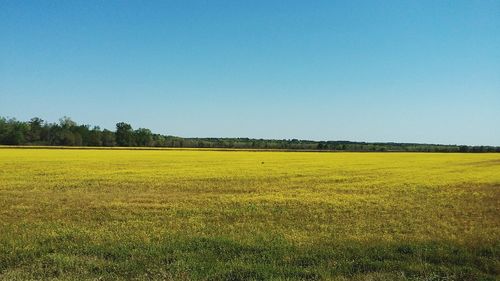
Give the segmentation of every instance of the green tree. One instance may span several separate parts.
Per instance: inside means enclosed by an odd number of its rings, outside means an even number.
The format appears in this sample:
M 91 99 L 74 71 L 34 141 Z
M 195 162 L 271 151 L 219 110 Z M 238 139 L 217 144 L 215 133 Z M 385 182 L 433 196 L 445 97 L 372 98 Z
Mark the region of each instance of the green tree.
M 100 127 L 96 126 L 90 131 L 89 135 L 88 144 L 90 146 L 101 146 L 102 144 L 102 139 Z
M 131 125 L 124 122 L 121 122 L 116 124 L 116 142 L 118 146 L 133 146 L 134 144 L 134 133 Z
M 29 124 L 29 132 L 27 137 L 27 141 L 31 143 L 33 143 L 37 142 L 41 140 L 41 136 L 44 123 L 44 122 L 41 118 L 35 117 L 28 122 Z
M 104 129 L 101 134 L 101 141 L 103 146 L 111 147 L 116 145 L 116 143 L 115 134 L 112 132 L 106 129 Z
M 69 117 L 65 116 L 59 119 L 59 125 L 64 129 L 71 129 L 73 127 L 77 126 L 76 122 L 75 122 Z
M 134 132 L 136 145 L 141 146 L 151 146 L 152 144 L 153 137 L 152 136 L 152 132 L 148 129 L 143 128 L 139 128 Z

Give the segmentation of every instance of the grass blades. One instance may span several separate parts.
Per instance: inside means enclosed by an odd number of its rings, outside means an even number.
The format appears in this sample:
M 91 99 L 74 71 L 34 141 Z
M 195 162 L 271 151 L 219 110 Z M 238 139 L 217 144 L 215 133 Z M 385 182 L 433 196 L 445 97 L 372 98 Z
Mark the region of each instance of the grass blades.
M 95 279 L 178 280 L 495 280 L 500 273 L 500 154 L 359 153 L 269 152 L 186 150 L 95 150 L 13 149 L 0 149 L 0 280 L 48 279 L 69 280 Z

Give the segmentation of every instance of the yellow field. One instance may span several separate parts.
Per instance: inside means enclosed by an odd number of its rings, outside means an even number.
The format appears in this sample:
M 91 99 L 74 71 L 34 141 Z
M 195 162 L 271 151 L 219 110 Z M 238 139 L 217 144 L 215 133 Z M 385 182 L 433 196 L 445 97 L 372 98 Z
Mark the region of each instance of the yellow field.
M 362 153 L 348 153 L 150 150 L 101 150 L 13 149 L 0 149 L 0 279 L 124 279 L 135 279 L 294 280 L 298 279 L 411 280 L 495 280 L 500 272 L 500 154 Z

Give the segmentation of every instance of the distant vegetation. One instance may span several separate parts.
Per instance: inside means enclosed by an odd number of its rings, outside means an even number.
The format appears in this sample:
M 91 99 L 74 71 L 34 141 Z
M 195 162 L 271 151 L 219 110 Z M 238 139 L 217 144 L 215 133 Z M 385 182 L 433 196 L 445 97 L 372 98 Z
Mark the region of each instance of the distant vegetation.
M 77 124 L 68 117 L 61 118 L 58 123 L 50 123 L 36 117 L 27 122 L 9 118 L 0 117 L 0 144 L 7 145 L 46 145 L 69 146 L 98 146 L 111 147 L 115 146 L 132 147 L 175 147 L 198 148 L 229 148 L 252 149 L 318 150 L 351 151 L 403 151 L 426 152 L 500 152 L 500 147 L 486 146 L 444 145 L 408 143 L 376 143 L 341 141 L 318 141 L 291 139 L 276 140 L 272 139 L 228 138 L 185 138 L 152 133 L 150 129 L 142 128 L 134 130 L 130 124 L 122 122 L 116 124 L 116 131 L 112 131 L 95 126 Z

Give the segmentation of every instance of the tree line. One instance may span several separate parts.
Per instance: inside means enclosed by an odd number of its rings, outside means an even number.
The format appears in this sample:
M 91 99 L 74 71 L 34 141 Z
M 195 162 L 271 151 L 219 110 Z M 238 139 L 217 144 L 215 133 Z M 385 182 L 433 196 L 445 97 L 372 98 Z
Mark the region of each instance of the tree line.
M 117 122 L 115 132 L 95 126 L 78 124 L 68 117 L 63 117 L 56 123 L 47 122 L 36 116 L 28 121 L 20 121 L 13 118 L 0 117 L 0 145 L 37 145 L 60 146 L 96 146 L 111 147 L 115 146 L 126 147 L 174 147 L 197 148 L 219 148 L 305 150 L 346 151 L 380 151 L 439 152 L 500 152 L 500 147 L 486 146 L 447 145 L 431 144 L 403 143 L 376 143 L 341 141 L 318 141 L 291 139 L 278 140 L 274 139 L 230 138 L 184 138 L 175 136 L 156 134 L 145 128 L 134 129 L 130 124 L 123 122 Z

